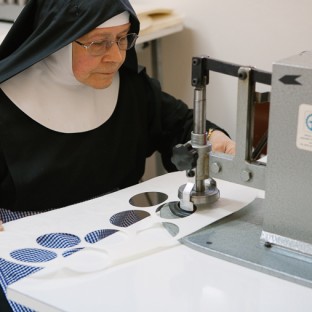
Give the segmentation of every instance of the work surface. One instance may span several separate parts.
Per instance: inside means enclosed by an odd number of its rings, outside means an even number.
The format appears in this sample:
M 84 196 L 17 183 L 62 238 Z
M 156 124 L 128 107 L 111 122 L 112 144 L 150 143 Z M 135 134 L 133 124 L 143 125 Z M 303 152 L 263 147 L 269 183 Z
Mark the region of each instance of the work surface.
M 41 279 L 34 276 L 26 279 L 12 288 L 22 302 L 31 302 L 33 307 L 45 312 L 52 311 L 98 311 L 157 312 L 161 311 L 200 312 L 214 311 L 223 312 L 295 312 L 310 312 L 312 307 L 312 290 L 301 286 L 202 254 L 182 245 L 151 255 L 102 272 L 98 272 L 81 277 L 64 278 L 61 274 L 53 277 L 54 281 L 46 277 Z
M 6 264 L 15 265 L 14 275 L 20 275 L 15 282 L 10 282 L 8 288 L 8 298 L 39 311 L 131 311 L 243 311 L 311 311 L 311 289 L 218 259 L 199 252 L 180 244 L 179 239 L 240 209 L 256 198 L 264 195 L 262 191 L 222 181 L 217 181 L 221 194 L 220 200 L 210 207 L 200 207 L 191 216 L 184 218 L 175 218 L 159 213 L 167 204 L 178 200 L 177 193 L 179 186 L 188 182 L 183 171 L 164 175 L 124 190 L 82 203 L 61 209 L 11 222 L 5 224 L 5 232 L 0 234 L 0 260 Z M 146 194 L 155 196 L 157 202 L 150 205 L 136 203 L 137 194 Z M 10 272 L 2 272 L 2 278 L 6 279 Z

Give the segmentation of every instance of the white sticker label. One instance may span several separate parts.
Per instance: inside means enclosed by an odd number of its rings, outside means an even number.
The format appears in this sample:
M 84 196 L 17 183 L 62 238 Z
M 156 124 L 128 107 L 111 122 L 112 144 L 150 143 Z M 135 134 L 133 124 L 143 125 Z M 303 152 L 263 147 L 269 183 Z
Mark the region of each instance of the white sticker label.
M 296 144 L 299 149 L 307 150 L 308 151 L 312 151 L 312 105 L 305 104 L 301 104 L 299 107 L 298 122 L 297 133 L 297 137 Z

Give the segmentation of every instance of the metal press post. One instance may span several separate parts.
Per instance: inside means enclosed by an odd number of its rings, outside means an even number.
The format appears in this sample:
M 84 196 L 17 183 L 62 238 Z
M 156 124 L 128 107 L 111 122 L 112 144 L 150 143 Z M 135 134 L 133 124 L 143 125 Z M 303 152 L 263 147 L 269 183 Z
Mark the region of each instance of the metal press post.
M 191 144 L 193 148 L 197 148 L 198 157 L 196 166 L 195 179 L 195 192 L 203 192 L 205 189 L 205 185 L 204 180 L 208 178 L 209 169 L 208 154 L 212 147 L 202 148 L 207 146 L 206 118 L 206 87 L 201 87 L 199 88 L 195 88 L 194 93 L 194 129 L 191 135 Z
M 184 212 L 191 213 L 195 210 L 194 205 L 207 204 L 213 203 L 220 198 L 219 191 L 216 186 L 216 182 L 209 177 L 209 154 L 211 151 L 211 144 L 207 141 L 206 120 L 206 86 L 208 83 L 208 72 L 206 69 L 206 58 L 197 57 L 192 59 L 192 84 L 194 87 L 194 111 L 193 130 L 191 134 L 191 141 L 183 145 L 178 145 L 173 152 L 173 161 L 179 170 L 187 170 L 189 177 L 195 167 L 195 183 L 190 182 L 180 187 L 178 193 L 180 200 L 179 206 L 174 208 L 174 213 L 179 215 Z

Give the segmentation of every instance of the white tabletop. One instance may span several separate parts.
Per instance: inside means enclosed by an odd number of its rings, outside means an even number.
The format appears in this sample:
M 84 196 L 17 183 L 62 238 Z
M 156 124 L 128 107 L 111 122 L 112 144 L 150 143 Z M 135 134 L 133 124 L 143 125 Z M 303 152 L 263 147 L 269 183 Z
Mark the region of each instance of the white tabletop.
M 53 279 L 42 279 L 31 277 L 23 280 L 10 288 L 9 294 L 28 304 L 39 311 L 51 312 L 62 311 L 82 312 L 86 311 L 99 312 L 105 311 L 116 312 L 122 311 L 133 312 L 157 312 L 161 311 L 200 312 L 214 311 L 221 312 L 292 312 L 296 311 L 305 312 L 310 312 L 312 308 L 312 289 L 295 284 L 212 257 L 180 245 L 153 255 L 142 258 L 105 271 L 89 274 L 87 278 L 64 278 L 62 274 L 53 276 Z

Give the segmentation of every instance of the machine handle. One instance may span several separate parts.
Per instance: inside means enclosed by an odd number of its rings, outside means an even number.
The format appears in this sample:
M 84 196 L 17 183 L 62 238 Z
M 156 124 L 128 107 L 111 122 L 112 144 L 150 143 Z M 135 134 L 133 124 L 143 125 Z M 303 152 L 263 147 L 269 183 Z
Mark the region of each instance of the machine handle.
M 190 143 L 185 143 L 187 144 L 179 144 L 174 147 L 173 148 L 173 155 L 171 159 L 172 163 L 176 166 L 177 169 L 181 171 L 186 170 L 190 170 L 196 167 L 198 156 L 196 149 L 194 149 Z

